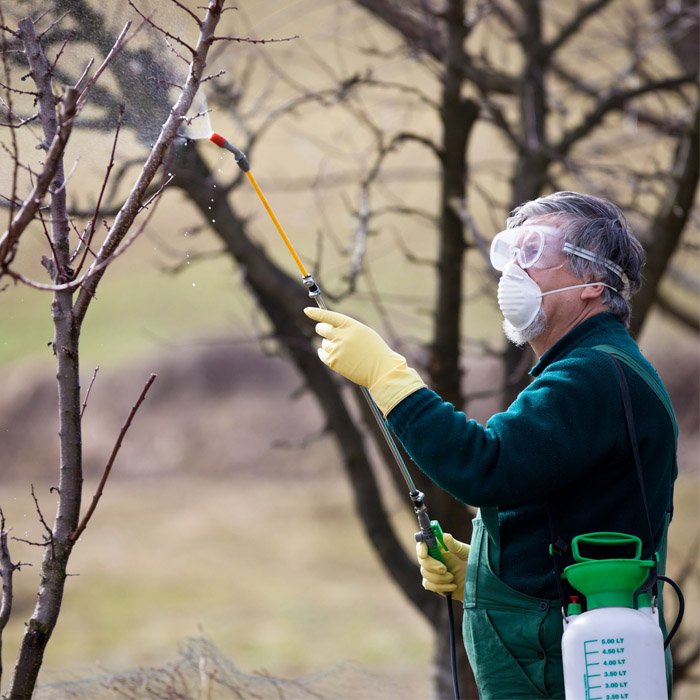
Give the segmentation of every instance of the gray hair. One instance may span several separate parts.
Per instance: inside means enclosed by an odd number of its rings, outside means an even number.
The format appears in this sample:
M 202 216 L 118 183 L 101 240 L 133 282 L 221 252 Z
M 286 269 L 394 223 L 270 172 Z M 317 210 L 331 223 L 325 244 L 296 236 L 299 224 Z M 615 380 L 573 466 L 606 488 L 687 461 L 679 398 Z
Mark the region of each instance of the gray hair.
M 629 327 L 631 312 L 629 300 L 641 287 L 641 270 L 645 260 L 645 254 L 642 246 L 632 233 L 623 212 L 612 202 L 590 195 L 561 191 L 527 202 L 514 209 L 507 221 L 507 228 L 522 225 L 530 218 L 552 215 L 560 217 L 559 227 L 564 231 L 564 241 L 594 254 L 600 261 L 590 261 L 577 255 L 568 255 L 570 271 L 581 279 L 600 281 L 613 287 L 617 292 L 605 287 L 603 300 L 606 307 Z M 625 290 L 623 282 L 617 274 L 603 263 L 605 259 L 620 267 L 629 280 L 629 287 Z

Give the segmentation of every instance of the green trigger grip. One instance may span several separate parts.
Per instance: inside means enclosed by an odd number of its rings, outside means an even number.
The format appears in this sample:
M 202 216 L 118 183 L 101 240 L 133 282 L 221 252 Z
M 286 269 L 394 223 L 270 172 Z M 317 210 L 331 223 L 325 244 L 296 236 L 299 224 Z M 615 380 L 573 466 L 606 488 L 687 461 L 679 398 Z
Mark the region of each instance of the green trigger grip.
M 428 552 L 432 558 L 444 563 L 444 559 L 441 550 L 448 551 L 444 542 L 443 531 L 438 521 L 436 520 L 431 520 L 430 525 L 433 535 L 432 542 L 428 543 Z

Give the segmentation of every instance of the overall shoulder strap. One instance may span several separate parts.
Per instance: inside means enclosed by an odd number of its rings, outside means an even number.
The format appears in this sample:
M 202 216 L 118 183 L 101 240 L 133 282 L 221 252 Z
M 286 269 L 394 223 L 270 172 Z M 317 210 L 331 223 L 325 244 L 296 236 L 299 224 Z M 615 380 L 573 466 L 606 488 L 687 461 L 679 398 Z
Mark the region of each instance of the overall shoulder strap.
M 652 390 L 662 403 L 671 421 L 676 441 L 678 437 L 678 425 L 674 410 L 666 393 L 662 388 L 657 378 L 643 365 L 637 360 L 629 354 L 614 346 L 602 344 L 593 347 L 593 349 L 599 350 L 608 354 L 622 362 L 632 369 Z

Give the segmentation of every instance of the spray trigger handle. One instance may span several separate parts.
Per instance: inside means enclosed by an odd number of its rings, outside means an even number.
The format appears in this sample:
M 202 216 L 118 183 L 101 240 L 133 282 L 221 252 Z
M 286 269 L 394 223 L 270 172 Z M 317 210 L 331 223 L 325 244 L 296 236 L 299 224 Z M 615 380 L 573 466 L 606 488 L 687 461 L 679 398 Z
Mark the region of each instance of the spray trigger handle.
M 419 523 L 422 529 L 414 535 L 417 542 L 425 542 L 427 546 L 429 555 L 440 562 L 444 563 L 444 559 L 441 550 L 448 551 L 444 542 L 443 531 L 437 520 L 430 520 L 427 529 L 419 517 Z

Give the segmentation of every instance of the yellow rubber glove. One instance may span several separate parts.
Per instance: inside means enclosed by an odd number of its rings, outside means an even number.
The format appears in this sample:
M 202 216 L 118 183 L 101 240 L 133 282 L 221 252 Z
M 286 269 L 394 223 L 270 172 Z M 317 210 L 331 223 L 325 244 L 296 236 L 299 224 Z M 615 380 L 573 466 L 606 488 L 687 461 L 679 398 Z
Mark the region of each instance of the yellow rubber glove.
M 385 416 L 402 400 L 408 395 L 425 386 L 417 372 L 408 366 L 404 357 L 390 349 L 383 339 L 372 329 L 352 318 L 342 314 L 314 307 L 308 307 L 303 310 L 307 316 L 318 322 L 315 329 L 317 334 L 323 338 L 318 354 L 321 360 L 332 369 L 353 382 L 368 388 L 376 404 Z
M 417 557 L 423 579 L 422 584 L 425 589 L 443 595 L 450 592 L 454 600 L 463 601 L 467 562 L 470 546 L 453 538 L 452 534 L 444 533 L 444 542 L 448 551 L 441 550 L 445 564 L 428 555 L 427 545 L 423 542 L 418 542 L 416 546 Z

